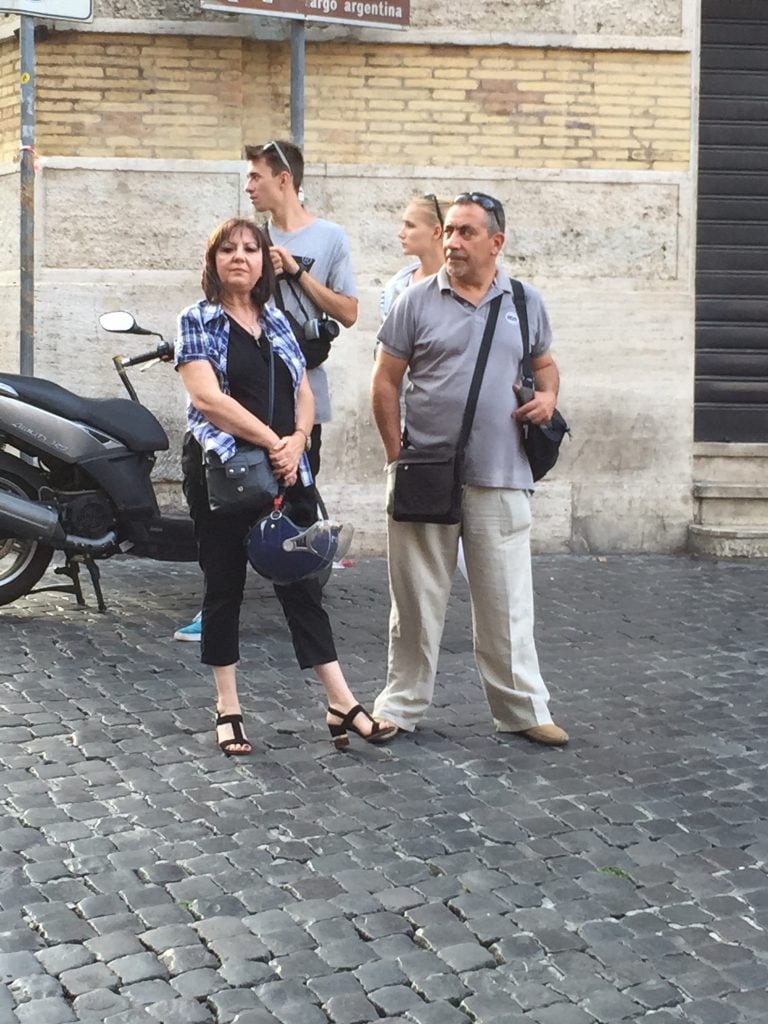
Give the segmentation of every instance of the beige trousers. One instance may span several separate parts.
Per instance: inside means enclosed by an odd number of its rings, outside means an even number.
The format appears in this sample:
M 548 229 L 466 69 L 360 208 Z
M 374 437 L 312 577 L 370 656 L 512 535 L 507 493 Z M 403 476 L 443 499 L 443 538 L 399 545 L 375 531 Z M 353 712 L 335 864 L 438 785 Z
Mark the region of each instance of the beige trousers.
M 388 558 L 391 608 L 390 612 L 388 670 L 386 685 L 375 701 L 374 714 L 411 732 L 426 712 L 432 699 L 440 642 L 457 559 L 458 541 L 462 538 L 472 601 L 474 656 L 497 731 L 517 731 L 552 722 L 548 707 L 549 693 L 540 672 L 533 634 L 533 596 L 530 549 L 531 512 L 528 495 L 524 491 L 466 486 L 464 492 L 462 524 L 455 525 L 398 523 L 388 516 Z M 388 489 L 391 494 L 395 473 L 388 473 Z

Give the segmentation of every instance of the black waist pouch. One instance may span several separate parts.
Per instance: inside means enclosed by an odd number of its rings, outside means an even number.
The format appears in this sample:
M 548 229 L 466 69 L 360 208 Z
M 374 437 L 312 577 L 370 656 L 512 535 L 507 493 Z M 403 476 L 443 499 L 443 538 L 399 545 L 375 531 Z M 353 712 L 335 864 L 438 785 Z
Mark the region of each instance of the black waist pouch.
M 421 449 L 405 448 L 398 458 L 396 465 L 392 515 L 395 521 L 424 523 L 455 524 L 460 523 L 463 486 L 463 457 L 454 448 Z

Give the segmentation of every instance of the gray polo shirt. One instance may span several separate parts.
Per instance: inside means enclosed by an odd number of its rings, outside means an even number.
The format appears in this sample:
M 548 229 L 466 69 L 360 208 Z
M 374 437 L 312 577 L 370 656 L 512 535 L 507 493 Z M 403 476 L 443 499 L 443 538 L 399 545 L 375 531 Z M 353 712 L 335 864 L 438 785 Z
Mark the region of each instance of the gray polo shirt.
M 477 307 L 456 294 L 451 287 L 444 267 L 437 274 L 408 288 L 397 300 L 377 335 L 385 352 L 408 362 L 408 381 L 405 392 L 405 420 L 410 441 L 416 447 L 427 447 L 457 440 L 486 321 L 489 303 L 501 291 L 503 296 L 466 453 L 466 482 L 475 486 L 532 489 L 532 474 L 521 445 L 519 424 L 511 417 L 518 404 L 512 385 L 521 381 L 522 340 L 508 275 L 499 269 L 489 290 Z M 540 293 L 531 285 L 523 281 L 528 312 L 531 354 L 538 357 L 549 350 L 552 340 L 550 323 Z
M 333 222 L 317 218 L 309 224 L 295 232 L 283 232 L 270 222 L 269 231 L 273 244 L 284 248 L 307 269 L 319 283 L 340 294 L 357 297 L 348 239 L 342 228 Z M 292 285 L 282 280 L 279 285 L 285 307 L 302 324 L 307 320 L 320 316 L 321 312 L 298 283 Z M 319 423 L 330 421 L 331 409 L 328 383 L 325 370 L 322 365 L 308 371 L 308 377 L 315 399 L 315 421 Z

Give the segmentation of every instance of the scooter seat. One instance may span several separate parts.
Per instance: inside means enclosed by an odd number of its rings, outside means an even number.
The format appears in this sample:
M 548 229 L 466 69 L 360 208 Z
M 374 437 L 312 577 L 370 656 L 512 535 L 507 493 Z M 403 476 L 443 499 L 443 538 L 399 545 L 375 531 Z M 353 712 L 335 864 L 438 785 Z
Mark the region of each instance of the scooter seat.
M 169 442 L 165 431 L 151 412 L 137 402 L 122 398 L 89 399 L 83 398 L 48 380 L 21 375 L 2 373 L 0 377 L 0 396 L 3 396 L 3 383 L 14 390 L 21 401 L 68 419 L 85 423 L 121 441 L 131 450 L 137 452 L 163 451 L 169 449 Z

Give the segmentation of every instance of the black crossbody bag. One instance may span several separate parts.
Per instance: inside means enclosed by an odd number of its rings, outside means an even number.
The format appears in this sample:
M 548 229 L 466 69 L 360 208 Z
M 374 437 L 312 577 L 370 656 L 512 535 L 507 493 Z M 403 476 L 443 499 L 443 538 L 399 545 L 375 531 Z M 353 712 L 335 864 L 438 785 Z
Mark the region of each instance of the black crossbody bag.
M 464 480 L 464 457 L 483 377 L 503 295 L 498 295 L 490 302 L 488 315 L 463 417 L 461 430 L 455 447 L 443 446 L 420 449 L 408 446 L 407 429 L 404 433 L 404 447 L 398 457 L 396 465 L 392 515 L 395 521 L 446 524 L 460 523 Z
M 556 408 L 550 421 L 543 424 L 521 423 L 522 443 L 531 468 L 534 481 L 541 479 L 552 469 L 558 459 L 560 446 L 565 434 L 570 432 L 570 427 Z M 523 342 L 522 377 L 522 386 L 533 391 L 535 384 L 530 355 L 529 326 L 524 290 L 521 282 L 515 279 L 510 279 Z
M 210 451 L 204 453 L 204 465 L 210 511 L 222 513 L 237 513 L 247 511 L 259 512 L 267 510 L 279 492 L 279 484 L 273 472 L 267 452 L 263 447 L 238 441 L 236 453 L 227 462 L 222 462 L 218 454 Z M 272 344 L 265 336 L 269 354 L 268 426 L 272 425 L 274 409 L 275 372 Z

